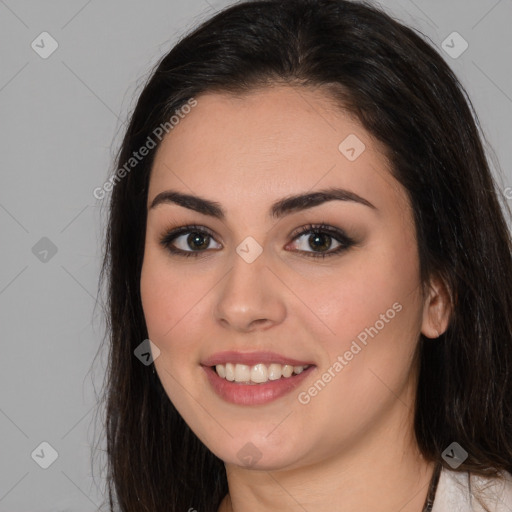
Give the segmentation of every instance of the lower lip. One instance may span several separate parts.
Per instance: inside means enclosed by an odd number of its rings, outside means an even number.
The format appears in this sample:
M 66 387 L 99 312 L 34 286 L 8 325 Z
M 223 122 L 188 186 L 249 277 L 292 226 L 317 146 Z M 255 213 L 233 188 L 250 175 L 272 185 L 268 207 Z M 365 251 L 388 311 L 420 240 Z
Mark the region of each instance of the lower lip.
M 269 403 L 289 393 L 301 384 L 316 367 L 312 365 L 299 374 L 287 378 L 283 377 L 279 379 L 260 384 L 245 384 L 232 382 L 220 377 L 213 368 L 209 367 L 203 366 L 209 381 L 215 392 L 223 399 L 228 402 L 239 405 L 257 405 Z

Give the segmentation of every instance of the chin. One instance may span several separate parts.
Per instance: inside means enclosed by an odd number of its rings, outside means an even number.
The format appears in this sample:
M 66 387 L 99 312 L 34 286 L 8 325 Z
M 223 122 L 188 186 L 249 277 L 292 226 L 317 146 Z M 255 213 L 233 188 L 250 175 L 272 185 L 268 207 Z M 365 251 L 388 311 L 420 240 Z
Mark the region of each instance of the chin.
M 225 444 L 213 446 L 208 446 L 210 450 L 226 464 L 233 465 L 249 469 L 262 470 L 278 470 L 295 467 L 304 456 L 303 450 L 305 445 L 302 441 L 283 443 L 281 438 L 277 438 L 273 440 L 268 439 L 268 430 L 260 435 L 248 435 L 247 432 L 242 435 L 233 437 L 227 445 Z M 300 454 L 297 449 L 299 446 L 302 447 Z

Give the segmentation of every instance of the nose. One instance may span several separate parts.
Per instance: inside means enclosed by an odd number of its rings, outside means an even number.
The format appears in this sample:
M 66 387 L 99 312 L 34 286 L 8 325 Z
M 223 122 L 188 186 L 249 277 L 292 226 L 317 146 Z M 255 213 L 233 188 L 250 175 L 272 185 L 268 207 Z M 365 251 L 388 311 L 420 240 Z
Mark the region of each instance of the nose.
M 254 261 L 249 262 L 235 252 L 232 267 L 216 289 L 218 294 L 215 307 L 215 318 L 226 328 L 230 328 L 239 332 L 250 332 L 257 329 L 267 329 L 282 322 L 286 315 L 285 297 L 284 293 L 286 289 L 281 280 L 276 277 L 276 271 L 269 268 L 269 258 L 264 250 Z

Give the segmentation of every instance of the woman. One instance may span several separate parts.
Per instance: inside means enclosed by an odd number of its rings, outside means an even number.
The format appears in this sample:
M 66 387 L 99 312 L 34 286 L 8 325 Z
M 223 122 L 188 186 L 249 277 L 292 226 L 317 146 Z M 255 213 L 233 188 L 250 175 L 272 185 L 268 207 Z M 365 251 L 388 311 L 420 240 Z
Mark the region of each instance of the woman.
M 420 36 L 373 7 L 343 0 L 245 1 L 222 11 L 183 39 L 162 59 L 140 95 L 116 162 L 102 277 L 108 274 L 110 362 L 106 392 L 110 510 L 166 511 L 355 510 L 403 511 L 512 510 L 512 245 L 466 92 L 443 60 Z

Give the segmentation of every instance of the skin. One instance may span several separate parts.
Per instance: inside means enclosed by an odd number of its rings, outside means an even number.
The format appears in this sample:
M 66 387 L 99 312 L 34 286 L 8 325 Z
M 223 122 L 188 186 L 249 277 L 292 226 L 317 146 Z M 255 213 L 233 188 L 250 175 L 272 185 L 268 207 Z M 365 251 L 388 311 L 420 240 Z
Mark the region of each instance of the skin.
M 421 457 L 413 433 L 413 416 L 418 370 L 414 357 L 420 332 L 434 339 L 447 328 L 450 313 L 448 291 L 440 280 L 432 279 L 427 292 L 423 293 L 419 277 L 419 262 L 412 212 L 405 190 L 391 175 L 389 164 L 379 143 L 321 90 L 277 84 L 239 97 L 211 92 L 197 97 L 198 105 L 166 136 L 156 154 L 149 185 L 147 230 L 141 280 L 142 302 L 150 339 L 161 351 L 154 364 L 170 400 L 203 443 L 225 462 L 230 490 L 218 510 L 224 512 L 307 511 L 343 511 L 421 512 L 434 466 Z M 206 357 L 223 350 L 270 350 L 301 360 L 314 361 L 316 368 L 300 388 L 268 404 L 249 407 L 227 403 L 212 390 L 199 363 Z M 318 190 L 332 186 L 349 189 L 374 204 L 376 210 L 352 201 L 331 201 L 275 220 L 267 214 L 272 203 L 287 196 Z M 358 334 L 374 324 L 396 302 L 403 307 L 308 404 L 299 403 L 297 392 L 307 390 L 348 350 Z M 173 255 L 158 242 L 168 229 L 194 223 L 211 230 L 214 236 L 198 258 Z M 322 222 L 340 229 L 355 240 L 355 245 L 326 259 L 309 257 L 316 250 L 309 234 L 293 239 L 296 228 Z M 227 213 L 224 222 L 171 203 L 148 209 L 155 195 L 170 188 L 219 202 Z M 367 147 L 355 161 L 349 161 L 337 148 L 349 134 L 355 134 Z M 256 260 L 248 264 L 235 249 L 249 235 L 264 249 Z M 262 455 L 255 465 L 246 468 L 236 454 L 250 441 Z M 176 247 L 193 252 L 185 234 L 173 242 Z M 327 239 L 332 251 L 339 245 L 335 239 Z

